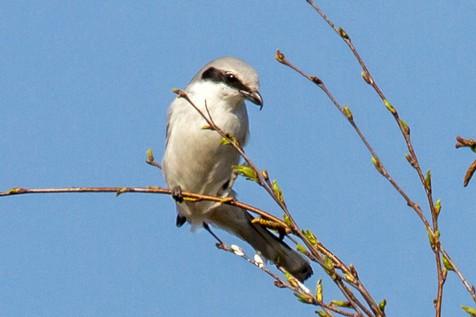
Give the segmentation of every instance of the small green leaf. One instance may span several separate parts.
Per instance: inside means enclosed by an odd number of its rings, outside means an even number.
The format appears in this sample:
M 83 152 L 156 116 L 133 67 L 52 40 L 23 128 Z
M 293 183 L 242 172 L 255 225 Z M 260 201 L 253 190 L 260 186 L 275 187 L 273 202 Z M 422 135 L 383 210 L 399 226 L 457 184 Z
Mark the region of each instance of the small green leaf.
M 302 245 L 301 244 L 297 244 L 296 247 L 296 249 L 300 252 L 304 254 L 307 254 L 308 252 L 306 248 Z
M 150 148 L 149 147 L 146 151 L 146 158 L 147 162 L 153 162 L 155 160 L 154 157 L 153 150 Z
M 335 306 L 344 307 L 351 307 L 351 303 L 349 301 L 335 300 L 331 300 L 330 304 Z
M 442 258 L 444 266 L 448 271 L 455 271 L 454 267 L 450 261 L 446 256 L 444 253 Z
M 410 135 L 410 129 L 407 123 L 403 119 L 399 119 L 399 123 L 402 129 L 406 135 Z
M 426 172 L 425 179 L 425 187 L 429 190 L 431 190 L 431 170 L 429 170 Z
M 275 195 L 279 202 L 284 203 L 284 197 L 281 189 L 278 184 L 277 180 L 273 180 L 272 184 L 272 188 L 274 195 Z
M 439 199 L 437 199 L 434 206 L 435 206 L 435 210 L 437 217 L 440 213 L 441 209 L 441 200 Z
M 379 160 L 374 156 L 371 157 L 372 164 L 376 167 L 379 165 Z
M 286 225 L 289 225 L 287 226 L 292 227 L 292 222 L 289 216 L 285 214 L 283 217 L 283 219 Z
M 261 173 L 265 181 L 268 181 L 269 179 L 269 175 L 267 171 L 268 170 L 262 170 L 262 171 Z
M 128 188 L 127 187 L 123 187 L 121 188 L 117 191 L 116 192 L 116 197 L 122 194 L 127 192 L 128 190 Z
M 476 317 L 476 308 L 468 306 L 462 305 L 461 308 L 467 313 L 471 316 L 474 317 Z
M 284 63 L 285 59 L 285 55 L 279 50 L 276 50 L 275 57 L 276 60 L 280 63 Z
M 361 74 L 362 77 L 367 84 L 372 85 L 373 83 L 373 82 L 372 78 L 371 78 L 369 73 L 366 71 L 362 71 Z
M 384 299 L 379 303 L 379 307 L 382 312 L 386 311 L 385 310 L 385 308 L 387 303 L 386 299 Z
M 329 275 L 333 275 L 335 268 L 334 264 L 330 258 L 328 256 L 324 256 L 324 264 L 323 262 L 324 268 Z
M 440 234 L 439 230 L 433 231 L 430 229 L 427 230 L 427 231 L 430 244 L 433 250 L 434 248 L 434 251 L 439 243 L 439 240 Z
M 18 187 L 14 187 L 16 188 L 12 188 L 7 191 L 7 194 L 10 195 L 17 194 L 21 193 L 25 191 L 25 189 Z
M 315 312 L 320 316 L 318 317 L 330 317 L 328 313 L 322 310 L 319 310 Z
M 285 276 L 290 285 L 295 288 L 298 288 L 299 284 L 298 280 L 293 276 L 290 273 L 286 272 L 285 271 Z
M 316 299 L 318 303 L 322 303 L 323 301 L 323 288 L 322 279 L 320 279 L 317 281 L 316 288 Z
M 231 144 L 232 145 L 239 146 L 239 142 L 237 138 L 235 136 L 229 135 L 228 134 L 224 137 L 222 137 L 221 142 L 222 145 L 227 145 Z
M 312 296 L 308 294 L 303 293 L 299 293 L 295 292 L 294 294 L 298 299 L 301 302 L 307 304 L 313 304 L 314 301 Z
M 302 230 L 303 235 L 304 235 L 310 244 L 314 246 L 315 245 L 318 243 L 318 240 L 314 233 L 308 229 L 304 230 Z
M 346 273 L 345 272 L 344 277 L 345 279 L 351 283 L 355 283 L 356 281 L 355 277 L 352 274 Z
M 350 39 L 348 34 L 346 32 L 342 27 L 339 27 L 338 30 L 339 34 L 343 39 L 348 40 Z
M 342 109 L 343 114 L 350 120 L 353 120 L 353 115 L 351 110 L 348 106 L 344 106 Z
M 255 170 L 251 167 L 247 165 L 234 165 L 233 168 L 234 172 L 244 177 L 249 180 L 257 182 L 256 181 L 258 180 L 258 176 Z
M 416 168 L 416 162 L 413 158 L 408 152 L 407 154 L 406 152 L 405 157 L 410 165 L 414 168 Z
M 379 173 L 383 174 L 383 171 L 382 166 L 380 161 L 377 157 L 373 156 L 372 155 L 371 160 L 372 163 Z
M 396 110 L 390 102 L 386 99 L 383 100 L 385 106 L 388 110 L 389 111 L 393 114 L 396 114 Z

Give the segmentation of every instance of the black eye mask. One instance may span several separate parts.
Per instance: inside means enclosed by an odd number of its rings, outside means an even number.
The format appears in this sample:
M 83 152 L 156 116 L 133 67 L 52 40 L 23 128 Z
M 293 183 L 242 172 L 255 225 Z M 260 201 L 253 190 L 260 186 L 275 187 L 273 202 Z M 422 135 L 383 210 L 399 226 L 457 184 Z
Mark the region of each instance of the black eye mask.
M 236 76 L 231 73 L 227 73 L 221 70 L 211 67 L 204 71 L 201 77 L 204 80 L 208 80 L 219 83 L 223 83 L 235 89 L 250 92 L 250 89 L 241 82 Z

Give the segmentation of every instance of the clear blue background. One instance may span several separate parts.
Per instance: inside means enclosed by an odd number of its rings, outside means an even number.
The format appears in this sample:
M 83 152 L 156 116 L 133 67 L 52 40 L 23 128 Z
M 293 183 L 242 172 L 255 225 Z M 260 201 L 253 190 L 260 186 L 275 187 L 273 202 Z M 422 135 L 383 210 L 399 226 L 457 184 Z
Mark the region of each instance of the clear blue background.
M 312 228 L 321 240 L 347 263 L 354 263 L 372 295 L 388 300 L 388 316 L 432 316 L 436 284 L 434 262 L 425 231 L 415 215 L 373 167 L 368 154 L 348 124 L 318 89 L 273 60 L 274 50 L 280 47 L 292 61 L 323 78 L 341 102 L 350 105 L 358 122 L 397 181 L 427 210 L 425 200 L 416 176 L 404 159 L 405 148 L 394 122 L 371 89 L 360 79 L 360 70 L 341 40 L 332 32 L 304 1 L 3 1 L 0 8 L 0 190 L 16 186 L 31 187 L 165 185 L 160 172 L 144 163 L 145 150 L 152 146 L 158 159 L 163 152 L 166 110 L 173 97 L 172 87 L 184 87 L 198 69 L 209 60 L 225 55 L 239 56 L 255 66 L 260 74 L 265 105 L 263 111 L 250 107 L 251 137 L 247 151 L 260 167 L 268 169 L 283 187 L 289 205 L 302 227 Z M 111 194 L 64 194 L 8 197 L 0 199 L 0 316 L 16 316 L 313 316 L 314 307 L 299 304 L 290 292 L 275 288 L 268 277 L 236 257 L 216 250 L 208 233 L 175 228 L 175 208 L 170 196 L 126 194 L 118 198 Z M 475 137 L 475 102 L 476 46 L 474 40 L 476 6 L 473 1 L 354 1 L 320 1 L 325 11 L 349 32 L 382 88 L 411 126 L 414 143 L 424 169 L 432 169 L 435 198 L 442 198 L 441 239 L 469 279 L 476 282 L 475 205 L 476 180 L 466 189 L 461 186 L 465 169 L 476 156 L 468 150 L 454 150 L 455 135 Z M 471 300 L 451 273 L 445 286 L 444 316 L 462 316 L 460 304 L 471 304 Z M 281 215 L 274 204 L 253 184 L 240 180 L 237 185 L 241 199 Z M 320 269 L 307 284 L 313 289 L 317 278 L 324 277 L 325 299 L 341 298 Z M 228 242 L 237 241 L 221 232 Z

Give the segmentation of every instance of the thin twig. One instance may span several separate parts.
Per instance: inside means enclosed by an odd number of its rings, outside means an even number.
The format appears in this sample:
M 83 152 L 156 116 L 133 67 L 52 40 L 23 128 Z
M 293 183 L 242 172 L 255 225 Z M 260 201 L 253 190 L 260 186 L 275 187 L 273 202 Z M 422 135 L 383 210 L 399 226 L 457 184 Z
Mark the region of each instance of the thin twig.
M 319 263 L 321 267 L 325 267 L 324 260 L 321 255 L 320 250 L 317 246 L 312 244 L 299 227 L 288 209 L 282 196 L 278 196 L 272 182 L 270 181 L 268 173 L 264 171 L 260 171 L 250 158 L 246 154 L 244 150 L 238 142 L 235 137 L 228 134 L 215 124 L 210 114 L 207 103 L 205 107 L 206 114 L 192 101 L 186 92 L 180 89 L 174 89 L 173 92 L 178 96 L 185 99 L 202 117 L 207 123 L 207 128 L 215 131 L 223 138 L 227 141 L 226 143 L 234 147 L 238 153 L 242 156 L 248 166 L 255 171 L 256 177 L 256 182 L 264 189 L 283 211 L 287 217 L 286 228 L 289 228 L 289 232 L 294 234 L 299 237 L 310 251 L 310 259 Z M 341 281 L 346 279 L 336 274 L 337 278 L 333 278 L 334 282 L 358 314 L 362 316 L 362 312 L 368 316 L 373 316 L 372 312 L 363 305 Z M 353 285 L 360 293 L 376 316 L 386 316 L 378 307 L 375 301 L 362 284 L 361 280 L 355 279 Z M 332 255 L 331 259 L 335 266 L 347 274 L 351 274 L 349 268 L 339 259 L 326 249 L 325 250 Z
M 37 194 L 80 193 L 114 193 L 118 196 L 127 193 L 161 194 L 172 195 L 172 191 L 170 189 L 157 186 L 150 186 L 148 187 L 77 187 L 55 188 L 30 188 L 32 189 L 16 187 L 0 193 L 0 197 L 28 194 Z M 225 198 L 216 196 L 206 195 L 183 191 L 182 195 L 184 199 L 193 202 L 206 201 L 210 201 L 238 207 L 249 211 L 259 215 L 264 218 L 275 222 L 283 226 L 287 226 L 282 220 L 263 210 L 246 203 L 238 201 L 231 197 L 227 197 Z
M 344 116 L 354 129 L 370 154 L 378 163 L 378 167 L 376 166 L 379 172 L 384 176 L 403 198 L 406 202 L 408 206 L 412 208 L 427 229 L 432 228 L 426 219 L 419 205 L 412 201 L 408 195 L 398 184 L 387 170 L 378 155 L 369 142 L 364 134 L 357 125 L 349 107 L 345 107 L 341 105 L 330 91 L 326 84 L 317 76 L 308 74 L 289 61 L 282 52 L 278 50 L 276 54 L 276 58 L 278 62 L 294 70 L 302 76 L 318 86 L 323 91 L 340 113 Z
M 472 150 L 476 152 L 476 141 L 475 139 L 460 137 L 462 136 L 457 136 L 456 139 L 457 143 L 456 141 L 455 147 L 457 148 L 468 147 Z
M 445 280 L 445 275 L 442 268 L 442 261 L 440 255 L 439 229 L 438 220 L 439 210 L 436 209 L 432 194 L 431 175 L 428 171 L 425 177 L 411 140 L 410 131 L 406 122 L 401 119 L 396 109 L 388 100 L 382 90 L 378 85 L 363 59 L 360 55 L 347 32 L 342 27 L 336 27 L 332 21 L 315 2 L 314 0 L 306 0 L 331 28 L 335 32 L 338 34 L 349 48 L 363 70 L 361 74 L 365 82 L 371 86 L 380 98 L 387 109 L 392 115 L 400 130 L 406 145 L 409 152 L 407 159 L 417 173 L 419 179 L 425 191 L 430 211 L 432 224 L 431 229 L 425 224 L 425 228 L 429 235 L 431 234 L 435 238 L 431 245 L 435 258 L 438 283 L 437 290 L 437 294 L 435 302 L 435 312 L 437 317 L 441 316 L 441 309 L 443 292 L 443 288 Z M 466 185 L 472 175 L 476 169 L 476 161 L 473 163 L 474 169 L 468 169 L 465 180 Z M 476 146 L 472 143 L 473 151 Z
M 290 290 L 304 302 L 310 304 L 321 307 L 326 310 L 334 312 L 343 316 L 350 317 L 356 316 L 354 313 L 348 312 L 325 303 L 317 301 L 316 295 L 311 293 L 309 289 L 293 277 L 289 276 L 288 281 L 283 281 L 279 276 L 274 273 L 265 265 L 260 256 L 253 258 L 248 257 L 242 249 L 233 245 L 229 246 L 223 243 L 218 243 L 217 247 L 222 250 L 240 257 L 249 263 L 257 267 L 272 278 L 274 281 L 274 285 L 280 288 L 286 288 Z
M 468 292 L 471 296 L 474 302 L 476 303 L 476 287 L 473 285 L 466 279 L 461 271 L 456 264 L 452 259 L 448 253 L 443 249 L 441 249 L 441 252 L 443 256 L 447 259 L 452 269 L 455 273 Z
M 461 148 L 466 147 L 470 148 L 473 152 L 476 152 L 476 140 L 462 137 L 457 135 L 456 139 L 457 141 L 455 145 L 456 148 Z M 467 187 L 474 174 L 476 171 L 476 160 L 469 165 L 469 166 L 465 174 L 463 183 L 465 188 L 466 187 Z
M 146 152 L 146 158 L 145 162 L 148 164 L 161 170 L 162 168 L 162 166 L 155 160 L 154 155 L 152 149 L 149 148 Z

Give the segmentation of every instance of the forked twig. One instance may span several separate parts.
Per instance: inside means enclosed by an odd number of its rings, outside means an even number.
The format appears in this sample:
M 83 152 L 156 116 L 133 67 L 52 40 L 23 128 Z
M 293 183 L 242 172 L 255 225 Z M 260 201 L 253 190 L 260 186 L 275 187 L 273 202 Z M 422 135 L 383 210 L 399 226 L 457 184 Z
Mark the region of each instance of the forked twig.
M 306 0 L 319 15 L 344 42 L 349 48 L 359 64 L 362 70 L 361 75 L 364 81 L 372 87 L 394 119 L 401 133 L 408 150 L 408 154 L 406 154 L 406 159 L 415 170 L 422 186 L 426 194 L 431 217 L 431 225 L 425 216 L 420 206 L 412 200 L 391 176 L 363 134 L 354 121 L 353 115 L 349 107 L 340 105 L 322 80 L 318 77 L 307 74 L 289 62 L 279 50 L 276 55 L 276 59 L 281 63 L 289 67 L 318 86 L 345 117 L 352 126 L 371 155 L 373 164 L 381 175 L 385 177 L 396 191 L 403 197 L 406 202 L 415 212 L 424 225 L 429 237 L 430 245 L 435 257 L 437 277 L 438 281 L 437 286 L 437 293 L 435 301 L 435 316 L 440 317 L 443 294 L 443 288 L 447 275 L 447 271 L 442 262 L 446 261 L 450 258 L 445 250 L 443 254 L 440 238 L 438 219 L 441 207 L 440 200 L 434 201 L 432 191 L 431 173 L 428 170 L 425 174 L 422 169 L 411 139 L 409 126 L 400 116 L 397 110 L 387 98 L 382 90 L 378 85 L 363 59 L 360 55 L 347 32 L 342 27 L 337 27 L 334 23 L 317 4 L 314 0 Z M 474 289 L 462 276 L 462 273 L 455 267 L 455 271 L 465 287 L 476 302 L 476 297 Z M 471 148 L 476 152 L 476 140 L 459 138 L 456 147 L 466 146 Z M 465 176 L 465 187 L 469 182 L 476 169 L 476 161 L 474 161 L 469 168 Z
M 347 265 L 320 243 L 310 231 L 302 231 L 293 218 L 285 203 L 282 193 L 275 181 L 271 182 L 267 171 L 261 171 L 246 154 L 244 150 L 234 136 L 228 134 L 215 124 L 210 114 L 207 104 L 204 104 L 205 111 L 201 110 L 193 101 L 186 92 L 180 89 L 173 89 L 174 93 L 179 97 L 184 99 L 200 114 L 207 124 L 207 129 L 214 130 L 227 142 L 224 143 L 233 146 L 236 150 L 243 158 L 249 168 L 253 171 L 253 175 L 249 177 L 266 190 L 266 191 L 284 212 L 287 232 L 295 235 L 301 239 L 309 251 L 305 254 L 312 260 L 318 263 L 331 277 L 333 281 L 343 294 L 358 316 L 385 316 L 385 314 L 360 280 L 354 268 Z M 356 289 L 365 301 L 367 306 L 362 303 L 352 292 L 346 285 L 347 283 Z M 343 275 L 337 272 L 337 270 L 341 271 Z

